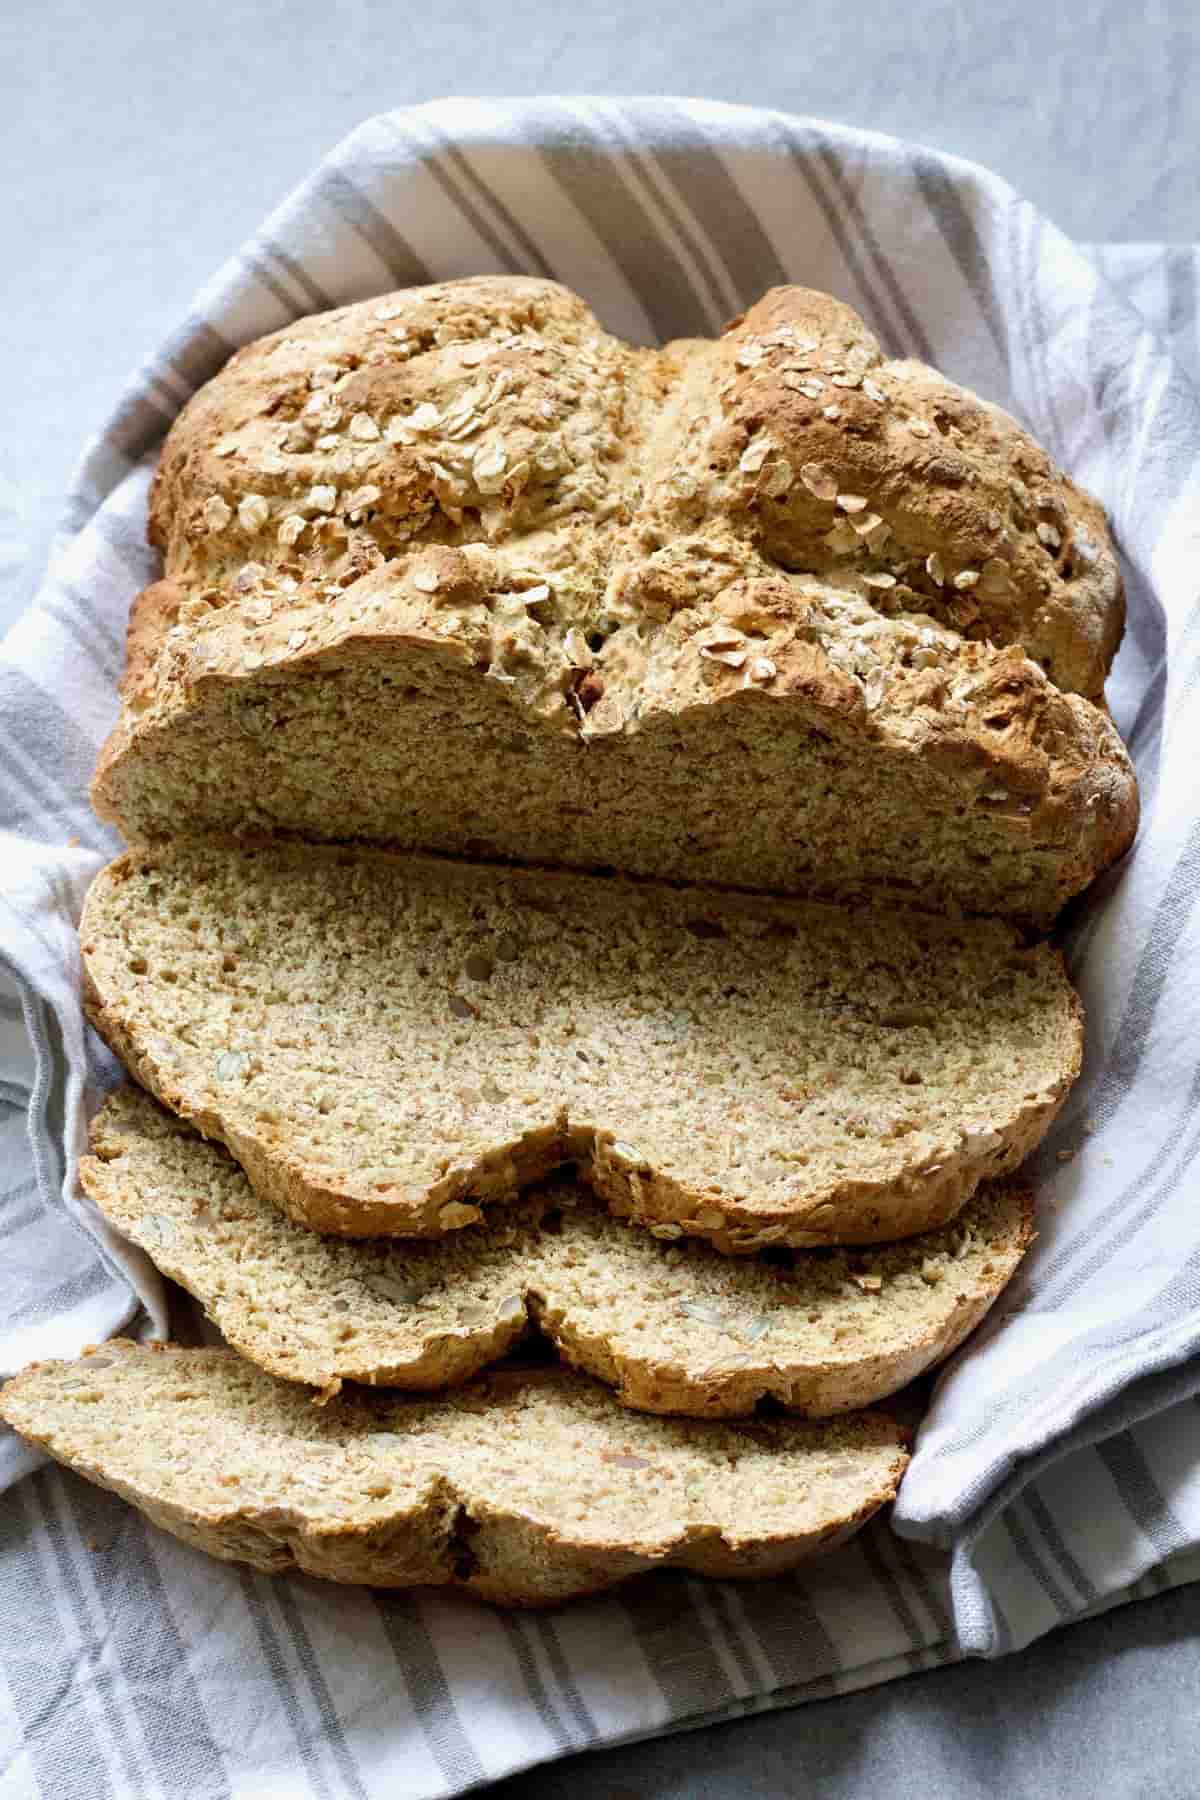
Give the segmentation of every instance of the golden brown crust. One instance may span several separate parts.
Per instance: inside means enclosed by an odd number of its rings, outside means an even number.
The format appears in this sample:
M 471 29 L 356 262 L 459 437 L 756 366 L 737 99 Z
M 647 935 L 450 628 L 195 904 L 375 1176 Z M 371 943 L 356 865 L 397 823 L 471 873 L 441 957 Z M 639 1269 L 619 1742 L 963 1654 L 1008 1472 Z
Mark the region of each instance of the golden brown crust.
M 188 590 L 182 583 L 164 579 L 144 589 L 135 598 L 131 608 L 126 635 L 126 663 L 121 686 L 123 704 L 136 711 L 144 696 L 152 692 L 155 667 L 165 637 L 179 622 L 180 609 L 188 600 Z
M 918 362 L 884 362 L 878 345 L 852 311 L 829 296 L 800 288 L 778 288 L 765 295 L 702 360 L 691 361 L 689 401 L 675 420 L 675 456 L 652 488 L 646 514 L 672 536 L 720 522 L 755 543 L 767 558 L 865 593 L 884 610 L 928 613 L 971 639 L 1023 646 L 1060 688 L 1098 699 L 1123 627 L 1123 596 L 1119 570 L 1101 507 L 1067 480 L 1012 418 Z M 868 586 L 880 572 L 897 578 L 889 589 Z M 846 549 L 830 543 L 831 528 L 848 541 Z
M 592 1593 L 649 1568 L 674 1567 L 726 1578 L 753 1578 L 781 1572 L 841 1542 L 893 1497 L 908 1460 L 902 1429 L 883 1414 L 864 1414 L 823 1426 L 782 1420 L 739 1427 L 646 1419 L 624 1413 L 602 1389 L 562 1370 L 498 1371 L 441 1402 L 339 1397 L 320 1409 L 224 1350 L 135 1345 L 116 1339 L 72 1363 L 37 1363 L 10 1381 L 0 1396 L 0 1414 L 27 1439 L 142 1510 L 154 1523 L 209 1554 L 275 1574 L 296 1568 L 325 1579 L 380 1586 L 458 1585 L 497 1605 L 545 1605 Z M 538 1465 L 539 1455 L 553 1459 L 549 1481 Z
M 718 342 L 639 352 L 606 337 L 581 301 L 550 283 L 490 277 L 405 293 L 305 321 L 245 350 L 187 406 L 168 438 L 154 492 L 151 529 L 168 571 L 134 611 L 125 710 L 99 761 L 93 803 L 134 838 L 185 830 L 354 838 L 460 852 L 482 838 L 500 855 L 786 891 L 820 891 L 820 860 L 802 854 L 806 833 L 833 845 L 831 820 L 787 815 L 770 746 L 786 744 L 798 788 L 845 779 L 805 760 L 833 732 L 853 762 L 894 783 L 850 864 L 825 870 L 831 893 L 899 884 L 927 773 L 926 825 L 947 835 L 910 897 L 1045 921 L 1133 840 L 1138 806 L 1131 766 L 1098 701 L 1123 618 L 1119 573 L 1099 507 L 1067 481 L 1011 419 L 918 364 L 885 363 L 862 321 L 827 295 L 775 289 Z M 468 767 L 486 690 L 509 706 L 491 801 L 476 795 L 477 830 L 456 826 L 453 799 L 463 777 L 430 760 L 423 810 L 407 805 L 403 770 L 437 738 Z M 662 778 L 654 736 L 665 725 L 691 772 L 695 809 L 673 841 L 652 818 Z M 540 805 L 521 821 L 498 773 L 509 749 L 538 756 Z M 709 843 L 703 818 L 731 802 L 772 812 L 758 839 Z M 328 793 L 288 786 L 315 709 L 328 708 L 322 741 Z M 388 696 L 423 697 L 438 671 L 463 689 L 414 719 L 409 747 Z M 370 672 L 384 687 L 342 717 L 337 694 Z M 368 732 L 381 759 L 368 770 L 353 738 Z M 622 796 L 641 791 L 642 813 L 632 818 Z

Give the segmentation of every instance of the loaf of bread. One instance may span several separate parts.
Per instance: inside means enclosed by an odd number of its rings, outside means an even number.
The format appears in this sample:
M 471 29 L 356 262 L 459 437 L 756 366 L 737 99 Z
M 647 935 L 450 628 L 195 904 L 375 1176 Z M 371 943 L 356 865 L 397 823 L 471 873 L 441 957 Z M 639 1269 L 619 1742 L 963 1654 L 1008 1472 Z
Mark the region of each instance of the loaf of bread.
M 295 1568 L 333 1581 L 395 1587 L 458 1584 L 495 1603 L 537 1606 L 592 1592 L 652 1567 L 673 1566 L 722 1577 L 775 1575 L 843 1541 L 894 1494 L 907 1460 L 901 1429 L 886 1416 L 863 1414 L 820 1425 L 778 1418 L 741 1426 L 654 1419 L 623 1411 L 605 1389 L 560 1369 L 498 1372 L 442 1399 L 411 1400 L 371 1393 L 314 1406 L 301 1388 L 275 1380 L 227 1350 L 164 1348 L 115 1340 L 72 1363 L 44 1362 L 15 1377 L 0 1394 L 0 1418 L 58 1460 L 133 1503 L 157 1525 L 212 1555 L 272 1573 Z
M 616 1386 L 621 1401 L 640 1410 L 708 1417 L 749 1415 L 764 1396 L 809 1417 L 826 1416 L 865 1406 L 897 1390 L 957 1347 L 998 1297 L 1032 1239 L 1032 1197 L 1024 1182 L 984 1184 L 951 1227 L 860 1253 L 811 1249 L 772 1258 L 726 1258 L 703 1244 L 670 1245 L 613 1218 L 579 1181 L 563 1177 L 536 1189 L 489 1225 L 428 1241 L 347 1241 L 317 1236 L 256 1195 L 236 1162 L 135 1088 L 112 1095 L 92 1124 L 92 1155 L 81 1161 L 81 1183 L 113 1225 L 198 1298 L 230 1346 L 268 1371 L 336 1394 L 343 1380 L 426 1391 L 460 1384 L 536 1329 L 572 1364 Z
M 918 363 L 887 361 L 858 316 L 831 297 L 792 287 L 772 291 L 718 340 L 640 351 L 607 336 L 579 298 L 543 280 L 485 277 L 397 294 L 300 322 L 242 351 L 186 407 L 168 437 L 151 500 L 151 536 L 164 554 L 164 575 L 134 606 L 122 714 L 97 770 L 93 803 L 133 841 L 182 833 L 367 841 L 503 860 L 600 868 L 780 892 L 902 898 L 919 907 L 1005 914 L 1043 924 L 1132 841 L 1138 812 L 1134 774 L 1101 697 L 1123 623 L 1122 586 L 1103 516 L 1009 417 Z
M 641 1220 L 665 1240 L 692 1233 L 730 1251 L 895 1239 L 948 1222 L 984 1179 L 1013 1169 L 1048 1128 L 1080 1067 L 1081 1013 L 1056 950 L 1023 944 L 1005 923 L 843 908 L 573 874 L 495 868 L 378 852 L 283 846 L 240 849 L 183 841 L 129 852 L 97 877 L 86 900 L 80 933 L 89 1017 L 145 1088 L 234 1153 L 257 1190 L 297 1220 L 338 1235 L 434 1235 L 466 1225 L 565 1161 L 576 1161 L 616 1214 Z

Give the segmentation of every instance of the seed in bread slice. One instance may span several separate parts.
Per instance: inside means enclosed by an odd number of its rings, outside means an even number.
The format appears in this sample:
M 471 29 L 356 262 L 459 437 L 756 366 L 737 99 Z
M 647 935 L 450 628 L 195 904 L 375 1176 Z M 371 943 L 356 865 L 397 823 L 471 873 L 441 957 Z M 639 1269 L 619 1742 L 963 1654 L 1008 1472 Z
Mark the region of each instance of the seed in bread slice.
M 499 1371 L 443 1398 L 414 1400 L 376 1393 L 341 1397 L 315 1408 L 302 1389 L 269 1376 L 228 1350 L 146 1346 L 116 1339 L 73 1362 L 44 1362 L 15 1377 L 0 1394 L 0 1417 L 59 1461 L 130 1501 L 160 1527 L 215 1556 L 273 1573 L 295 1568 L 336 1581 L 394 1587 L 458 1584 L 498 1604 L 543 1605 L 598 1590 L 643 1570 L 666 1565 L 726 1577 L 774 1575 L 844 1540 L 894 1495 L 907 1462 L 902 1429 L 884 1415 L 861 1414 L 821 1425 L 782 1418 L 745 1425 L 654 1419 L 625 1411 L 605 1389 L 564 1369 Z
M 812 1249 L 754 1258 L 727 1258 L 704 1244 L 667 1244 L 614 1218 L 580 1182 L 562 1177 L 523 1198 L 488 1225 L 430 1241 L 348 1241 L 319 1237 L 256 1195 L 233 1158 L 132 1087 L 111 1096 L 92 1125 L 93 1154 L 80 1163 L 82 1184 L 113 1225 L 198 1298 L 232 1347 L 271 1373 L 336 1392 L 344 1380 L 428 1391 L 460 1383 L 511 1348 L 534 1322 L 572 1364 L 616 1386 L 622 1402 L 639 1410 L 709 1417 L 746 1415 L 764 1395 L 809 1417 L 827 1416 L 860 1407 L 897 1390 L 957 1347 L 998 1297 L 1032 1239 L 1032 1197 L 1025 1182 L 985 1183 L 949 1227 L 858 1253 Z
M 483 1204 L 507 1199 L 566 1160 L 576 1161 L 613 1209 L 666 1236 L 702 1235 L 726 1250 L 895 1239 L 948 1221 L 984 1178 L 1011 1170 L 1042 1137 L 1080 1068 L 1081 1011 L 1055 950 L 1023 944 L 1007 924 L 825 906 L 534 870 L 507 870 L 384 853 L 291 846 L 236 849 L 185 841 L 131 851 L 95 879 L 81 926 L 89 1016 L 143 1085 L 238 1157 L 254 1186 L 296 1219 L 337 1235 L 435 1235 L 479 1220 Z

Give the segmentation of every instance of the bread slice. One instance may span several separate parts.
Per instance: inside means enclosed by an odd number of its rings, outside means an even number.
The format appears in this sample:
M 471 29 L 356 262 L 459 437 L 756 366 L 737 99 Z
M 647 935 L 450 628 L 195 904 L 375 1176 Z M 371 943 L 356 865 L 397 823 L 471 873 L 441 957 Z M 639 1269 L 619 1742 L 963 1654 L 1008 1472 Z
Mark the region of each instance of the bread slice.
M 491 1224 L 429 1242 L 386 1240 L 351 1242 L 316 1236 L 255 1195 L 235 1161 L 135 1088 L 112 1095 L 92 1124 L 92 1155 L 81 1162 L 81 1181 L 110 1222 L 195 1295 L 232 1347 L 273 1374 L 336 1392 L 344 1380 L 425 1390 L 455 1386 L 513 1347 L 534 1325 L 570 1363 L 616 1386 L 622 1403 L 645 1411 L 709 1417 L 748 1415 L 763 1396 L 813 1418 L 849 1411 L 892 1393 L 956 1348 L 995 1301 L 1032 1239 L 1032 1195 L 1021 1181 L 984 1184 L 950 1227 L 863 1253 L 816 1250 L 778 1253 L 774 1258 L 727 1258 L 703 1244 L 669 1246 L 613 1218 L 581 1183 L 565 1177 L 541 1187 Z
M 178 834 L 293 835 L 713 882 L 757 890 L 875 896 L 1046 921 L 1132 840 L 1138 814 L 1134 773 L 1101 698 L 1124 618 L 1120 573 L 1101 507 L 1067 481 L 1012 419 L 915 362 L 888 362 L 859 317 L 831 297 L 792 287 L 773 291 L 718 341 L 638 351 L 607 336 L 579 298 L 548 282 L 490 277 L 399 294 L 298 323 L 244 351 L 188 405 L 168 437 L 151 504 L 151 535 L 164 551 L 164 576 L 134 606 L 122 715 L 96 771 L 94 806 L 133 840 Z
M 73 1361 L 33 1365 L 0 1393 L 0 1417 L 60 1461 L 133 1503 L 161 1528 L 214 1555 L 274 1574 L 294 1568 L 335 1581 L 395 1587 L 458 1584 L 497 1604 L 540 1605 L 599 1590 L 643 1570 L 667 1564 L 714 1576 L 768 1576 L 842 1541 L 894 1495 L 908 1458 L 899 1425 L 869 1413 L 822 1425 L 780 1418 L 744 1426 L 651 1419 L 624 1411 L 604 1389 L 562 1369 L 499 1372 L 435 1401 L 366 1394 L 314 1407 L 302 1389 L 275 1380 L 227 1350 L 147 1346 L 116 1340 Z
M 566 1160 L 577 1161 L 616 1214 L 641 1219 L 661 1236 L 699 1235 L 727 1250 L 893 1239 L 947 1222 L 985 1177 L 1012 1169 L 1044 1133 L 1079 1070 L 1082 1014 L 1054 950 L 1023 946 L 1006 925 L 843 909 L 536 871 L 507 871 L 397 855 L 275 846 L 251 850 L 181 843 L 133 851 L 98 875 L 80 925 L 89 1017 L 146 1088 L 235 1154 L 255 1187 L 297 1220 L 338 1235 L 434 1235 L 466 1225 Z

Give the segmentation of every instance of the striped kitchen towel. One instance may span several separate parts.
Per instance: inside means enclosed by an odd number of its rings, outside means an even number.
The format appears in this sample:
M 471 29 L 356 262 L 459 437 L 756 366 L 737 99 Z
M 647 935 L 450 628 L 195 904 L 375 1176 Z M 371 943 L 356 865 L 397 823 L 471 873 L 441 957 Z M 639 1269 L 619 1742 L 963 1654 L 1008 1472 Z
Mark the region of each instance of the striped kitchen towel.
M 662 1576 L 549 1617 L 502 1618 L 457 1597 L 345 1592 L 299 1578 L 274 1583 L 200 1558 L 103 1493 L 37 1461 L 0 1439 L 0 1600 L 22 1631 L 0 1634 L 0 1751 L 12 1795 L 446 1795 L 571 1749 L 841 1692 L 956 1657 L 1012 1650 L 1062 1621 L 1200 1574 L 1200 1164 L 1200 783 L 1200 410 L 1194 253 L 1077 248 L 999 181 L 951 158 L 832 125 L 696 101 L 444 101 L 370 121 L 335 151 L 198 298 L 191 315 L 134 380 L 82 464 L 46 582 L 0 650 L 0 947 L 10 984 L 0 998 L 1 1372 L 121 1329 L 165 1330 L 164 1293 L 146 1262 L 104 1230 L 74 1185 L 86 1114 L 115 1069 L 81 1022 L 72 924 L 85 883 L 114 846 L 87 810 L 85 782 L 114 710 L 127 605 L 155 568 L 144 542 L 146 489 L 156 443 L 184 399 L 237 345 L 299 314 L 413 282 L 492 270 L 546 273 L 581 290 L 611 329 L 642 341 L 714 330 L 775 281 L 828 287 L 862 311 L 889 351 L 928 358 L 1015 412 L 1109 508 L 1126 566 L 1131 626 L 1109 689 L 1114 712 L 1137 757 L 1146 810 L 1138 851 L 1071 920 L 1066 946 L 1089 1013 L 1086 1075 L 1040 1161 L 1041 1242 L 999 1311 L 939 1384 L 894 1516 L 815 1569 L 759 1588 Z

